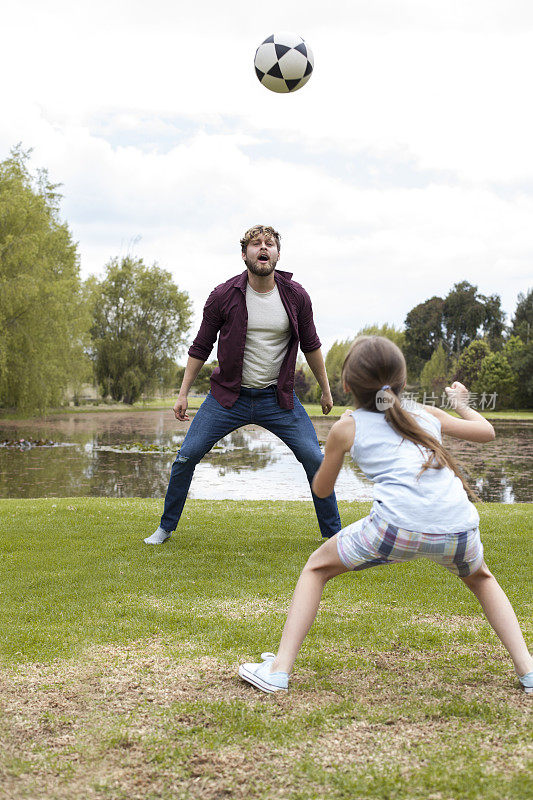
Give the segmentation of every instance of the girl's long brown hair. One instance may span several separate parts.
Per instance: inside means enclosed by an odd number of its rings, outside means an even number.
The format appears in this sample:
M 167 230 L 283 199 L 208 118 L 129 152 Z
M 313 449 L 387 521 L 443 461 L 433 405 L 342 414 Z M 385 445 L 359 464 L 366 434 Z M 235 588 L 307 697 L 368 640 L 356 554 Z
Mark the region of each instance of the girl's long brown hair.
M 401 395 L 406 379 L 406 363 L 401 350 L 389 339 L 378 336 L 360 336 L 354 342 L 343 364 L 342 375 L 343 380 L 354 396 L 358 407 L 377 413 L 384 413 L 386 420 L 400 436 L 427 450 L 427 456 L 419 475 L 428 469 L 439 469 L 447 466 L 458 476 L 471 499 L 480 500 L 464 479 L 454 459 L 442 444 L 418 424 L 414 416 L 407 412 L 401 405 Z M 379 404 L 384 407 L 384 412 L 379 412 L 376 397 L 378 392 Z M 382 391 L 382 386 L 389 386 Z

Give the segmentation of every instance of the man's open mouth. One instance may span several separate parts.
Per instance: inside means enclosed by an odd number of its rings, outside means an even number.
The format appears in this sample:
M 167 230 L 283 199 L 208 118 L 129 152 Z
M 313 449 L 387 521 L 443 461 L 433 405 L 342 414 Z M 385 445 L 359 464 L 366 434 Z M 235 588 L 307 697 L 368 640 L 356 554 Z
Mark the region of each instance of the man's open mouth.
M 269 260 L 269 258 L 267 254 L 260 254 L 258 257 L 258 261 L 264 262 L 268 262 Z

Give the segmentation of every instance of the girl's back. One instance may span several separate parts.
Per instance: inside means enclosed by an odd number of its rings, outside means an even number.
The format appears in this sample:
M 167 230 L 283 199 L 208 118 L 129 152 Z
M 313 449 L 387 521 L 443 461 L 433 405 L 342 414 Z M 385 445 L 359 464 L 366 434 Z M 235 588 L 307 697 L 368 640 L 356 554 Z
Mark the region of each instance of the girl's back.
M 358 409 L 352 413 L 355 423 L 355 437 L 350 453 L 365 475 L 374 482 L 374 512 L 384 520 L 405 529 L 430 533 L 454 533 L 477 527 L 479 523 L 479 515 L 474 505 L 469 501 L 460 479 L 448 467 L 427 469 L 420 474 L 428 455 L 427 450 L 400 436 L 387 421 L 383 413 Z M 421 427 L 440 442 L 441 432 L 439 420 L 421 407 L 411 413 Z

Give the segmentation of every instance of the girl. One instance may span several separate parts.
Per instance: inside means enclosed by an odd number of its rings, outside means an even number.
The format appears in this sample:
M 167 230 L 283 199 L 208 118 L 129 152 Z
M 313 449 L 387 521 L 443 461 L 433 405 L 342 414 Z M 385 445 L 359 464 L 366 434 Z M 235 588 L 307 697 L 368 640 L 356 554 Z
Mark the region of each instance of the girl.
M 374 502 L 369 516 L 343 529 L 311 555 L 297 583 L 277 654 L 263 653 L 261 663 L 242 664 L 238 672 L 242 678 L 267 693 L 288 689 L 288 678 L 302 643 L 316 616 L 324 587 L 328 580 L 344 572 L 423 557 L 431 559 L 461 578 L 478 599 L 490 623 L 510 655 L 525 693 L 533 693 L 533 660 L 529 653 L 510 602 L 485 563 L 478 528 L 479 514 L 467 495 L 475 496 L 465 484 L 452 458 L 441 443 L 441 433 L 475 442 L 491 441 L 495 435 L 492 425 L 468 405 L 468 390 L 457 381 L 445 390 L 461 418 L 457 419 L 438 408 L 417 406 L 411 411 L 402 407 L 400 398 L 406 379 L 406 362 L 399 348 L 385 337 L 363 336 L 355 341 L 344 363 L 342 376 L 345 389 L 354 396 L 356 411 L 347 411 L 332 427 L 326 442 L 324 459 L 313 480 L 312 489 L 320 498 L 331 495 L 347 451 L 374 483 Z

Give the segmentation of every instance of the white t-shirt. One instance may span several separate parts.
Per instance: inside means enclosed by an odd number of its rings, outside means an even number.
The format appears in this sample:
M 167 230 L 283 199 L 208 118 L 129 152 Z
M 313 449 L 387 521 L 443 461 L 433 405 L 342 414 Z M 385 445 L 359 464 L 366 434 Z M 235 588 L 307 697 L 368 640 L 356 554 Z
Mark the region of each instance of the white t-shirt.
M 373 511 L 388 523 L 413 531 L 432 533 L 456 533 L 478 527 L 479 516 L 476 508 L 469 500 L 461 481 L 449 467 L 427 469 L 418 477 L 427 456 L 427 451 L 408 440 L 403 439 L 388 423 L 383 413 L 358 409 L 352 413 L 356 428 L 354 442 L 350 452 L 354 460 L 365 474 L 374 484 L 374 496 Z M 432 415 L 421 408 L 411 412 L 419 425 L 441 442 L 441 423 Z
M 291 335 L 288 315 L 281 300 L 277 286 L 267 293 L 258 293 L 247 283 L 246 294 L 246 302 L 248 318 L 241 385 L 245 387 L 264 388 L 277 382 L 280 369 L 287 350 Z

